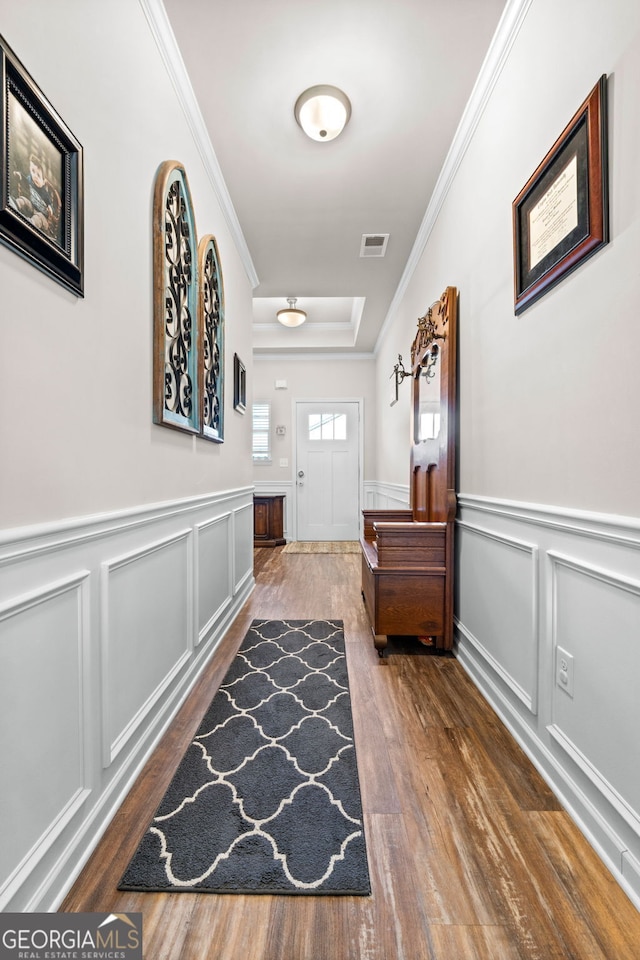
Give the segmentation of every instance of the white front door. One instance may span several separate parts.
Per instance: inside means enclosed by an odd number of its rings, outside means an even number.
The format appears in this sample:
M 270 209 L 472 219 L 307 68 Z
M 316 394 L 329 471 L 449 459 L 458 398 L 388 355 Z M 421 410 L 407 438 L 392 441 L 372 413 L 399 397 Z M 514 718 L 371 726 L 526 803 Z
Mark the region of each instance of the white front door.
M 359 535 L 360 420 L 358 401 L 296 401 L 296 468 L 297 538 L 303 541 L 357 540 Z

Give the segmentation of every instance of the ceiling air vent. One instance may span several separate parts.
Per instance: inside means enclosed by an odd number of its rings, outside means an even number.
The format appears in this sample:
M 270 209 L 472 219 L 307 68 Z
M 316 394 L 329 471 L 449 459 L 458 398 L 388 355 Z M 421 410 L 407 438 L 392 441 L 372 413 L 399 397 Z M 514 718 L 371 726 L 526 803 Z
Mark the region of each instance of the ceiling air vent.
M 389 237 L 389 234 L 363 234 L 360 251 L 360 257 L 368 258 L 373 257 L 379 258 L 384 257 Z

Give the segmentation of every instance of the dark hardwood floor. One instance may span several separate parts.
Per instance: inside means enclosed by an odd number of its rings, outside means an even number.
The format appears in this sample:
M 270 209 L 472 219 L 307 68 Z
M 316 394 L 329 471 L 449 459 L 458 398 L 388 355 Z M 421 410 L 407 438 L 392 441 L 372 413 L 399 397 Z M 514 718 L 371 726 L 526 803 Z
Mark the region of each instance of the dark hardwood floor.
M 482 699 L 452 654 L 439 656 L 414 641 L 390 642 L 388 659 L 381 664 L 373 646 L 360 595 L 360 557 L 354 556 L 284 554 L 281 548 L 256 550 L 257 587 L 116 816 L 61 908 L 70 911 L 143 912 L 145 960 L 454 960 L 637 960 L 640 956 L 640 915 L 596 856 L 508 732 Z M 338 618 L 344 620 L 365 823 L 373 893 L 371 897 L 258 896 L 121 893 L 115 887 L 252 618 Z

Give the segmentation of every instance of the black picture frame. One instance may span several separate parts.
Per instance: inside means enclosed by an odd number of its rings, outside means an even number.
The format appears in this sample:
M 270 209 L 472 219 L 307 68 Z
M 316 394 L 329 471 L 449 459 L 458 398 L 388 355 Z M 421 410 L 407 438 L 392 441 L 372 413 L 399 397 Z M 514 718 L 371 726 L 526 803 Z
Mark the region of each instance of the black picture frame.
M 0 35 L 0 75 L 2 87 L 0 101 L 0 242 L 28 261 L 77 296 L 83 297 L 83 148 L 3 38 Z
M 606 75 L 603 75 L 513 202 L 512 208 L 514 243 L 514 311 L 519 315 L 609 241 Z
M 234 353 L 234 399 L 233 403 L 234 407 L 239 413 L 244 414 L 246 410 L 246 369 L 244 364 L 236 353 Z

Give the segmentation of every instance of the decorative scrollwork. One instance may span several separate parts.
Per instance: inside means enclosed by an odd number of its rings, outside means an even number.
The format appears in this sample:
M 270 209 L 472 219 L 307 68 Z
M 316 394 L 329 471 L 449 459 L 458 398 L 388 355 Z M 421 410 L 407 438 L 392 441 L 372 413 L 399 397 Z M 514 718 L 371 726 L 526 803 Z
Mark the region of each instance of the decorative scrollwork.
M 154 418 L 156 423 L 197 432 L 199 427 L 197 340 L 197 265 L 194 254 L 195 228 L 189 189 L 185 171 L 179 164 L 168 161 L 161 166 L 156 183 L 154 211 L 155 222 L 154 243 L 154 283 L 155 289 L 154 312 L 155 339 L 154 358 Z
M 436 370 L 436 365 L 439 355 L 439 348 L 438 344 L 434 342 L 424 356 L 421 362 L 422 375 L 428 380 L 432 380 L 434 378 Z
M 406 370 L 405 370 L 401 354 L 398 354 L 398 362 L 394 366 L 391 376 L 395 378 L 397 384 L 401 383 L 405 378 L 411 376 L 411 372 Z
M 176 180 L 171 184 L 165 204 L 165 269 L 167 278 L 165 304 L 166 311 L 165 326 L 165 407 L 172 412 L 187 418 L 191 418 L 193 398 L 193 385 L 189 369 L 189 356 L 192 349 L 192 319 L 189 307 L 189 293 L 193 279 L 191 237 L 189 224 L 186 219 L 186 205 L 180 181 Z
M 446 331 L 439 332 L 437 322 L 434 318 L 434 308 L 437 308 L 437 316 L 445 315 L 442 321 L 442 328 L 446 325 L 448 319 L 444 307 L 444 300 L 437 300 L 430 306 L 424 316 L 418 318 L 418 329 L 411 350 L 412 368 L 415 364 L 417 358 L 421 358 L 421 364 L 427 367 L 426 375 L 429 379 L 433 376 L 435 363 L 439 352 L 438 346 L 436 341 L 440 340 L 444 342 L 446 338 Z
M 405 378 L 413 376 L 412 375 L 411 371 L 407 371 L 404 366 L 401 354 L 398 354 L 398 360 L 394 366 L 392 374 L 390 375 L 390 379 L 395 379 L 395 396 L 390 405 L 393 406 L 398 400 L 398 390 L 400 383 L 402 383 Z
M 200 281 L 201 285 L 200 300 L 200 323 L 202 334 L 202 358 L 201 367 L 203 396 L 202 401 L 202 435 L 208 439 L 222 442 L 224 433 L 224 313 L 223 288 L 216 243 L 214 237 L 210 235 L 200 240 L 199 253 Z

